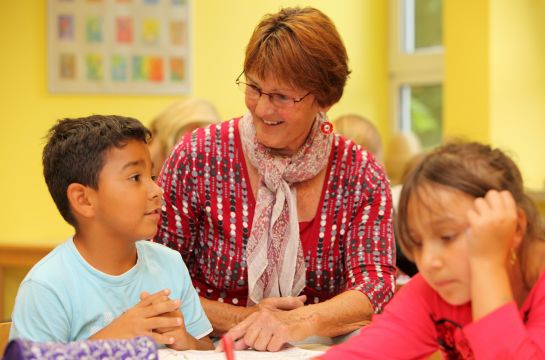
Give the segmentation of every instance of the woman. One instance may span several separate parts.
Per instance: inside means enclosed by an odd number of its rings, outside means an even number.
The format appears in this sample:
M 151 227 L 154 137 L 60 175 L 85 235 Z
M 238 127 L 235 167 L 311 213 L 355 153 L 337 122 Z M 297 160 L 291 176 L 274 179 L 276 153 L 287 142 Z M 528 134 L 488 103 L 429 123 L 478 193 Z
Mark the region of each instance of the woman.
M 343 137 L 331 134 L 331 127 L 324 113 L 341 98 L 348 73 L 346 50 L 331 20 L 318 10 L 311 8 L 289 8 L 264 17 L 253 33 L 246 50 L 244 70 L 235 82 L 243 88 L 248 113 L 243 117 L 199 130 L 188 136 L 176 147 L 162 170 L 159 181 L 165 192 L 159 232 L 155 240 L 180 251 L 188 267 L 204 308 L 217 333 L 228 332 L 237 342 L 237 348 L 249 346 L 259 350 L 277 351 L 285 342 L 301 340 L 313 335 L 336 336 L 355 330 L 367 323 L 374 312 L 379 312 L 393 294 L 394 260 L 390 189 L 382 168 L 371 155 Z

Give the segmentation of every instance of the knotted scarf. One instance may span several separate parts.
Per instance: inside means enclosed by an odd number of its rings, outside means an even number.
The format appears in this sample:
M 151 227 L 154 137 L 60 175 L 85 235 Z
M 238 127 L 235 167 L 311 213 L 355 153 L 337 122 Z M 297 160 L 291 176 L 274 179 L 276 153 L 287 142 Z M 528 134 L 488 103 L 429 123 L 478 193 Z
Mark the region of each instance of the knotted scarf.
M 240 121 L 240 133 L 245 152 L 251 163 L 258 171 L 260 178 L 252 227 L 246 250 L 248 273 L 249 299 L 248 304 L 257 304 L 262 298 L 285 296 L 297 296 L 305 287 L 305 267 L 303 251 L 299 235 L 299 227 L 296 198 L 296 190 L 293 185 L 313 178 L 327 165 L 333 139 L 320 131 L 320 124 L 326 120 L 325 113 L 318 113 L 305 142 L 292 157 L 275 156 L 263 145 L 258 142 L 251 114 L 246 114 Z

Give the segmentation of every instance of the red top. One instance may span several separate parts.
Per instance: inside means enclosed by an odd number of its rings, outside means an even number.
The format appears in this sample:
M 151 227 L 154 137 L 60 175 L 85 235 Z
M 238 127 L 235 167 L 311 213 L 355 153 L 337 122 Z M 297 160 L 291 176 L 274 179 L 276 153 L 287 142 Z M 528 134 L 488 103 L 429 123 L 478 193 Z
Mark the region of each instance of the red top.
M 420 275 L 416 275 L 394 298 L 383 313 L 374 317 L 371 325 L 363 328 L 359 334 L 343 344 L 332 348 L 320 358 L 328 359 L 423 359 L 440 349 L 445 359 L 545 359 L 545 272 L 543 272 L 519 310 L 514 302 L 508 303 L 475 322 L 472 322 L 471 304 L 456 306 L 446 303 L 425 281 Z
M 202 297 L 245 306 L 248 294 L 245 248 L 251 229 L 255 205 L 238 130 L 238 118 L 198 130 L 184 137 L 167 160 L 158 180 L 164 191 L 164 201 L 158 233 L 154 241 L 162 243 L 180 252 L 187 265 L 194 284 Z M 339 135 L 331 135 L 334 142 L 328 163 L 326 176 L 316 216 L 312 221 L 300 223 L 300 236 L 306 264 L 306 286 L 303 292 L 311 303 L 324 301 L 348 289 L 358 290 L 367 295 L 378 313 L 393 295 L 395 269 L 394 265 L 395 257 L 390 188 L 382 166 L 366 151 Z

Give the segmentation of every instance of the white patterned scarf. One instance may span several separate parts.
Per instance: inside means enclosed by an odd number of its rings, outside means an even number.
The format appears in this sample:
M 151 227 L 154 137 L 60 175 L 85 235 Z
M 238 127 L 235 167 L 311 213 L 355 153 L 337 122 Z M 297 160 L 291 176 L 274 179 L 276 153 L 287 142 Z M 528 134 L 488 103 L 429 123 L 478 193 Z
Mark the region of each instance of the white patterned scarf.
M 240 121 L 241 139 L 247 156 L 260 175 L 259 186 L 257 193 L 256 204 L 251 232 L 246 248 L 249 294 L 248 305 L 257 304 L 263 297 L 296 296 L 304 289 L 306 272 L 302 247 L 299 235 L 299 225 L 297 212 L 296 191 L 292 184 L 312 179 L 327 165 L 332 144 L 332 138 L 320 132 L 320 124 L 326 120 L 325 113 L 318 113 L 306 141 L 292 157 L 273 156 L 267 148 L 257 141 L 252 116 L 248 112 Z

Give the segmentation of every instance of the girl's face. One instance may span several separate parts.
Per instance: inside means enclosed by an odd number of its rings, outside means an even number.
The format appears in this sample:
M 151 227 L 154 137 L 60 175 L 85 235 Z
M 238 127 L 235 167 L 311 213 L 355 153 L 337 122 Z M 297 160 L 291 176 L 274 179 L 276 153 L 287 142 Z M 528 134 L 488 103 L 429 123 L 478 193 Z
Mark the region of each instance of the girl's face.
M 467 230 L 469 225 L 466 214 L 473 205 L 474 198 L 458 190 L 438 185 L 423 184 L 409 197 L 408 210 L 408 230 L 417 245 L 413 249 L 413 255 L 417 266 L 420 272 L 429 285 L 448 303 L 454 305 L 461 305 L 469 302 L 471 297 L 470 286 L 470 273 L 467 242 Z

